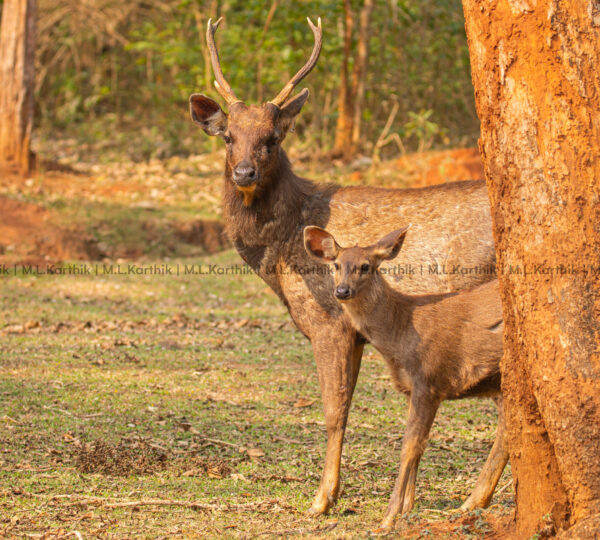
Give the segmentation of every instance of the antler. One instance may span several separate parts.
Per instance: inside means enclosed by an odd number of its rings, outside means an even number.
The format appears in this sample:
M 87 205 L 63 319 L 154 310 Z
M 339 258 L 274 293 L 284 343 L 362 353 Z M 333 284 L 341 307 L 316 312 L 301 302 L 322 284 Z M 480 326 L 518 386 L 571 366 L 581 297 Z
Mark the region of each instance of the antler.
M 286 101 L 296 85 L 313 69 L 316 64 L 320 54 L 322 46 L 322 36 L 321 19 L 319 16 L 317 25 L 316 27 L 308 17 L 307 20 L 314 36 L 315 42 L 311 56 L 307 62 L 286 85 L 282 91 L 270 102 L 279 108 Z
M 222 19 L 221 17 L 212 25 L 212 19 L 208 20 L 206 36 L 207 45 L 209 50 L 213 71 L 216 79 L 214 83 L 217 90 L 230 106 L 231 105 L 237 102 L 242 102 L 235 95 L 231 87 L 224 78 L 220 64 L 220 62 L 214 39 L 214 35 Z

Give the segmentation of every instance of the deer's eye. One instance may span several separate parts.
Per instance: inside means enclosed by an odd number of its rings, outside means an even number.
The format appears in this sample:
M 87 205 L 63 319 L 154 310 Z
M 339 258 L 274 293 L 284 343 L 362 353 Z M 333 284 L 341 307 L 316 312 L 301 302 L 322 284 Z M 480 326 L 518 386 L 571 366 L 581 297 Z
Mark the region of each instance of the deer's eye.
M 223 135 L 223 139 L 225 143 L 229 145 L 230 144 L 232 143 L 232 138 L 228 135 Z
M 265 141 L 263 145 L 263 149 L 268 153 L 269 153 L 273 150 L 277 143 L 277 139 L 275 137 L 271 137 Z
M 334 263 L 334 267 L 336 271 L 339 271 L 340 269 L 340 265 L 338 263 Z
M 360 270 L 361 274 L 365 274 L 369 272 L 370 268 L 370 265 L 366 263 L 364 264 L 362 264 Z

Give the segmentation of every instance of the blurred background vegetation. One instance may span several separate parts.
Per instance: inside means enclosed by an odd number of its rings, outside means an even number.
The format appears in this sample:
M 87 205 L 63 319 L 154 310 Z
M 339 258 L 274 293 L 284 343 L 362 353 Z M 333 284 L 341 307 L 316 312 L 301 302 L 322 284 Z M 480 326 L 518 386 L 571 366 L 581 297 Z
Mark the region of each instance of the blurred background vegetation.
M 218 97 L 212 86 L 212 74 L 206 62 L 205 30 L 208 17 L 225 16 L 216 37 L 224 73 L 238 96 L 253 104 L 273 98 L 311 53 L 313 41 L 305 16 L 323 19 L 324 47 L 317 68 L 303 83 L 311 90 L 311 99 L 299 121 L 294 143 L 301 152 L 317 147 L 325 153 L 333 148 L 340 101 L 341 70 L 344 64 L 344 36 L 349 14 L 355 21 L 348 44 L 347 68 L 351 74 L 361 30 L 360 16 L 368 2 L 364 0 L 329 1 L 307 0 L 129 0 L 39 0 L 36 53 L 36 136 L 47 142 L 64 136 L 94 144 L 122 146 L 136 160 L 209 151 L 214 142 L 200 135 L 188 118 L 188 95 L 200 91 Z M 391 157 L 405 151 L 472 145 L 478 136 L 479 125 L 474 106 L 461 0 L 375 0 L 365 28 L 369 52 L 364 81 L 364 96 L 360 104 L 361 134 L 357 152 Z

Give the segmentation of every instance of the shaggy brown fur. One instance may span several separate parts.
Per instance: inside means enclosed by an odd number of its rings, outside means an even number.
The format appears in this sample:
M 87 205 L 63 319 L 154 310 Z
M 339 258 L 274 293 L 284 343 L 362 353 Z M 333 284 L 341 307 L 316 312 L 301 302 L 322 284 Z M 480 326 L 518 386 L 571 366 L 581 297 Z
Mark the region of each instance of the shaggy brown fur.
M 409 414 L 402 446 L 400 472 L 381 528 L 390 528 L 398 512 L 408 512 L 413 508 L 417 468 L 439 405 L 443 400 L 477 396 L 494 396 L 499 409 L 499 422 L 496 441 L 473 494 L 462 508 L 467 510 L 488 504 L 508 458 L 501 399 L 499 363 L 503 352 L 502 340 L 503 326 L 501 304 L 497 280 L 461 292 L 432 295 L 408 296 L 390 287 L 378 270 L 382 262 L 396 257 L 409 227 L 391 233 L 375 244 L 368 247 L 341 248 L 332 235 L 319 227 L 306 227 L 304 234 L 305 248 L 310 255 L 335 265 L 334 293 L 353 325 L 386 359 L 396 388 L 409 396 Z

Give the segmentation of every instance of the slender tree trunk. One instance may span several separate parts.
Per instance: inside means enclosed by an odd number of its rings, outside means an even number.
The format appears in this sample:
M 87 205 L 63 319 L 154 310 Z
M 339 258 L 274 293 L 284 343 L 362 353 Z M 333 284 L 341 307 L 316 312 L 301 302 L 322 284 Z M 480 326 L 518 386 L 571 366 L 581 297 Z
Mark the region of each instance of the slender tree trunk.
M 206 95 L 210 95 L 214 90 L 213 81 L 213 77 L 210 59 L 210 54 L 206 42 L 206 28 L 208 19 L 212 18 L 214 22 L 217 18 L 218 10 L 218 0 L 211 0 L 211 1 L 207 10 L 204 14 L 198 9 L 194 10 L 194 15 L 202 49 L 204 65 L 204 83 Z M 215 153 L 217 149 L 217 139 L 214 137 L 210 137 L 211 153 Z
M 33 120 L 34 93 L 34 65 L 36 0 L 4 0 L 0 30 L 0 166 L 12 168 L 23 174 L 27 174 L 31 169 L 30 144 Z
M 349 65 L 352 48 L 352 41 L 353 27 L 354 23 L 350 0 L 344 0 L 344 46 L 340 78 L 340 86 L 338 102 L 338 115 L 337 119 L 333 152 L 336 155 L 345 156 L 351 153 L 353 124 L 354 115 L 353 108 L 353 98 L 350 86 L 349 69 Z
M 264 99 L 264 90 L 262 78 L 263 64 L 263 50 L 262 48 L 270 25 L 278 5 L 278 0 L 273 0 L 265 21 L 259 42 L 256 48 L 257 52 L 258 60 L 257 74 L 256 78 L 257 82 L 257 103 L 263 103 Z
M 481 123 L 480 149 L 483 156 L 491 204 L 505 320 L 505 353 L 502 363 L 502 384 L 516 497 L 516 524 L 519 537 L 529 537 L 542 528 L 568 529 L 564 537 L 597 538 L 600 520 L 600 181 L 600 5 L 592 0 L 463 0 L 477 108 Z
M 370 18 L 374 4 L 374 0 L 365 0 L 360 14 L 359 21 L 358 39 L 356 60 L 354 66 L 353 73 L 352 88 L 354 112 L 352 131 L 352 148 L 355 152 L 359 145 L 362 111 L 364 104 L 364 98 L 366 82 L 367 66 L 369 51 L 369 36 Z

